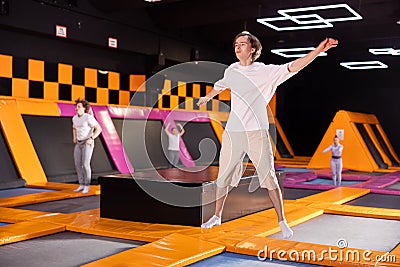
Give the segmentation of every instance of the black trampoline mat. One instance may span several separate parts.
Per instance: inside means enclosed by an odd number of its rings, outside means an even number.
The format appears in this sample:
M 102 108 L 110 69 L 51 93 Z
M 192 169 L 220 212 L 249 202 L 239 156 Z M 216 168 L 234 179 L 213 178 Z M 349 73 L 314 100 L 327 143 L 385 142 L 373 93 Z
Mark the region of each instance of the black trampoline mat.
M 38 211 L 48 212 L 65 213 L 71 213 L 83 211 L 100 208 L 100 196 L 92 196 L 88 197 L 84 197 L 68 199 L 48 202 L 41 203 L 21 206 L 15 208 L 20 209 Z
M 346 203 L 347 205 L 362 206 L 381 208 L 398 209 L 400 209 L 400 195 L 395 195 L 377 194 L 371 193 Z
M 285 186 L 283 194 L 283 198 L 289 200 L 294 200 L 312 195 L 322 192 L 324 191 L 320 190 L 303 189 L 291 188 L 286 188 Z
M 337 249 L 338 240 L 343 239 L 347 241 L 349 248 L 354 248 L 389 252 L 398 245 L 400 238 L 400 221 L 370 218 L 336 215 L 324 214 L 315 218 L 293 227 L 294 235 L 292 239 L 294 241 L 311 243 L 331 246 L 333 249 Z M 281 231 L 279 233 L 269 236 L 273 238 L 282 238 Z
M 397 182 L 391 185 L 386 187 L 387 188 L 391 189 L 395 189 L 400 190 L 400 182 Z
M 0 252 L 1 266 L 26 267 L 36 267 L 51 266 L 53 267 L 80 266 L 124 251 L 145 244 L 144 242 L 133 241 L 114 238 L 103 237 L 78 233 L 70 232 L 64 232 L 50 235 L 33 239 L 1 246 Z

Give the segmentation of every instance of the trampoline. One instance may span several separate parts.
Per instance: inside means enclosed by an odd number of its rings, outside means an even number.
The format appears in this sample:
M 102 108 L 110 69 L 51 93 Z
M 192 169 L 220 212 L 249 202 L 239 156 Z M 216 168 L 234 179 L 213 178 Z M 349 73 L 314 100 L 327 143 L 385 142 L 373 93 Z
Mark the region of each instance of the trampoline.
M 400 209 L 400 195 L 393 195 L 377 194 L 371 193 L 369 194 L 361 197 L 347 203 L 346 202 L 347 205 L 362 206 L 393 209 Z
M 9 150 L 4 136 L 3 131 L 0 126 L 0 167 L 1 173 L 0 186 L 0 190 L 25 186 L 26 184 L 25 180 L 20 177 L 11 155 Z
M 320 190 L 304 189 L 288 188 L 284 188 L 284 193 L 283 195 L 284 199 L 290 200 L 294 200 L 309 196 L 322 192 L 324 191 Z
M 389 186 L 387 186 L 387 188 L 400 190 L 400 182 L 396 182 L 398 183 L 395 183 Z
M 120 239 L 96 236 L 70 232 L 63 232 L 16 243 L 2 246 L 0 252 L 1 264 L 4 266 L 23 267 L 28 266 L 32 267 L 53 266 L 80 266 L 89 262 L 145 244 L 144 242 L 140 242 Z
M 19 209 L 38 211 L 49 212 L 56 212 L 63 213 L 67 214 L 100 208 L 100 196 L 91 196 L 87 197 L 75 198 L 48 202 L 41 203 L 21 206 L 15 207 Z
M 369 250 L 382 251 L 389 252 L 399 244 L 400 236 L 400 221 L 358 217 L 326 214 L 324 214 L 294 227 L 293 226 L 294 235 L 292 239 L 294 241 L 328 245 L 328 246 L 337 247 L 338 240 L 343 239 L 347 241 L 349 248 L 355 248 Z M 279 238 L 279 234 L 275 234 L 268 237 L 275 238 Z
M 0 198 L 6 198 L 25 195 L 41 193 L 46 192 L 57 192 L 54 190 L 45 189 L 29 188 L 14 188 L 10 189 L 0 190 Z
M 78 182 L 73 157 L 74 144 L 72 138 L 72 124 L 71 117 L 59 117 L 43 116 L 23 115 L 24 121 L 39 159 L 49 182 Z M 106 174 L 117 173 L 117 170 L 109 157 L 101 138 L 95 138 L 95 147 L 91 161 L 92 173 L 92 179 L 96 179 L 98 176 Z
M 135 169 L 135 171 L 138 171 L 167 168 L 168 166 L 168 160 L 163 152 L 163 148 L 168 148 L 166 135 L 163 129 L 162 120 L 124 119 L 112 118 L 116 130 L 123 144 L 128 157 Z M 143 155 L 148 155 L 148 157 L 141 156 Z
M 258 259 L 258 257 L 246 255 L 227 252 L 221 254 L 201 261 L 188 266 L 195 267 L 207 267 L 211 266 L 218 267 L 237 267 L 248 266 L 255 267 L 272 266 L 277 267 L 292 266 L 304 267 L 313 266 L 319 266 L 321 265 L 308 264 L 295 262 L 283 261 L 272 259 Z
M 197 166 L 202 166 L 217 165 L 219 161 L 219 157 L 221 145 L 214 131 L 210 122 L 198 122 L 176 121 L 184 127 L 185 133 L 182 138 L 186 145 L 190 155 L 195 162 Z
M 324 177 L 316 177 L 318 178 L 308 181 L 302 182 L 302 184 L 314 184 L 329 185 L 333 185 L 333 180 L 328 178 L 328 179 Z M 343 186 L 347 186 L 357 184 L 364 182 L 365 181 L 360 180 L 354 181 L 346 180 L 342 180 L 341 185 Z

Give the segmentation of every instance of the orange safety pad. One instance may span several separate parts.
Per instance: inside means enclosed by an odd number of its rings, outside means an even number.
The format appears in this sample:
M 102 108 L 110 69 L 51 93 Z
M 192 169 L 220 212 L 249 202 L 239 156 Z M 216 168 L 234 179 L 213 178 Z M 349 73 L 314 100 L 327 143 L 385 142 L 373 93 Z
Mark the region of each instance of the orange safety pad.
M 77 212 L 75 213 L 83 214 L 96 217 L 100 218 L 100 208 L 95 209 L 89 210 Z
M 270 209 L 252 214 L 224 223 L 220 226 L 209 229 L 202 229 L 196 228 L 181 232 L 181 233 L 201 238 L 205 240 L 220 243 L 226 246 L 233 245 L 238 242 L 249 236 L 268 236 L 276 233 L 280 231 L 280 228 L 278 224 L 278 219 L 274 209 Z M 298 225 L 299 224 L 323 214 L 323 210 L 310 207 L 304 204 L 293 201 L 285 201 L 284 204 L 286 218 L 290 226 Z
M 278 219 L 276 213 L 274 209 L 269 209 L 267 210 L 256 213 L 233 220 L 224 224 L 225 227 L 231 227 L 230 232 L 240 233 L 248 235 L 257 236 L 268 236 L 280 232 L 280 228 L 278 223 Z M 290 226 L 294 226 L 302 223 L 308 220 L 319 216 L 323 214 L 323 210 L 314 208 L 308 207 L 302 204 L 292 202 L 287 204 L 285 200 L 284 208 L 287 221 Z
M 296 200 L 299 201 L 322 202 L 325 202 L 335 204 L 343 204 L 350 201 L 370 193 L 369 189 L 354 188 L 344 187 L 339 187 L 334 189 L 306 197 Z
M 68 191 L 72 192 L 77 186 L 77 184 L 58 183 L 56 182 L 46 182 L 44 183 L 39 183 L 32 185 L 27 186 L 27 187 L 32 188 L 38 188 L 63 191 Z M 91 185 L 90 188 L 89 193 L 100 194 L 100 186 L 98 185 Z M 78 194 L 76 195 L 79 196 L 84 196 L 86 195 Z
M 395 255 L 396 257 L 396 259 L 400 259 L 400 244 L 398 244 L 390 253 L 391 255 Z
M 29 221 L 24 221 L 26 222 L 22 222 L 10 225 L 2 226 L 0 233 L 0 245 L 2 245 L 16 242 L 30 239 L 42 236 L 56 233 L 65 231 L 65 228 L 66 227 L 50 223 L 41 223 Z
M 185 266 L 218 254 L 224 251 L 225 247 L 221 245 L 180 234 L 172 234 L 155 242 L 132 249 L 123 252 L 82 266 L 93 267 L 98 267 L 105 266 L 109 267 L 114 266 L 145 266 L 149 267 L 154 266 Z
M 17 101 L 9 99 L 0 99 L 0 120 L 1 126 L 15 163 L 21 177 L 25 179 L 28 185 L 47 181 L 47 179 L 31 140 L 28 132 L 23 120 L 20 112 L 17 107 Z
M 280 160 L 276 160 L 275 163 L 276 163 L 283 166 L 287 168 L 308 168 L 308 162 L 305 162 L 300 159 L 301 160 L 297 160 L 297 158 L 295 157 L 291 159 L 293 160 L 292 161 Z
M 384 255 L 388 252 L 375 251 L 352 248 L 339 249 L 338 247 L 325 245 L 299 242 L 287 240 L 257 237 L 249 237 L 248 239 L 244 240 L 233 247 L 227 247 L 226 251 L 237 253 L 256 256 L 256 257 L 260 256 L 260 260 L 269 261 L 269 258 L 315 264 L 326 266 L 375 266 L 375 259 Z M 353 255 L 360 255 L 359 260 Z M 365 257 L 363 259 L 363 253 L 367 253 Z M 332 251 L 336 249 L 336 253 Z M 329 251 L 331 251 L 331 255 L 329 255 Z M 400 261 L 396 258 L 397 262 L 396 263 Z M 385 263 L 385 266 L 390 266 Z
M 56 102 L 47 102 L 43 100 L 22 100 L 18 99 L 16 101 L 18 109 L 21 114 L 28 115 L 49 116 L 55 116 L 59 117 L 60 115 L 60 111 L 58 106 Z
M 50 213 L 45 212 L 19 209 L 0 207 L 0 220 L 1 222 L 14 223 L 26 221 L 34 218 L 40 216 L 44 216 Z
M 377 208 L 373 207 L 354 206 L 348 205 L 340 205 L 325 203 L 312 203 L 307 206 L 314 208 L 319 208 L 324 210 L 324 213 L 342 215 L 373 218 L 380 219 L 385 219 L 400 220 L 400 210 L 396 209 Z
M 96 195 L 96 190 L 92 190 L 84 195 L 79 192 L 68 191 L 47 192 L 32 194 L 18 196 L 7 198 L 0 198 L 0 207 L 10 207 L 40 203 L 45 202 L 65 199 L 79 197 L 85 197 L 89 196 Z
M 193 227 L 187 226 L 156 224 L 126 221 L 104 218 L 100 218 L 93 215 L 88 215 L 80 213 L 81 214 L 67 214 L 71 217 L 55 218 L 50 220 L 50 222 L 66 222 L 67 230 L 89 234 L 134 240 L 140 241 L 151 242 L 158 240 L 170 234 L 194 228 Z

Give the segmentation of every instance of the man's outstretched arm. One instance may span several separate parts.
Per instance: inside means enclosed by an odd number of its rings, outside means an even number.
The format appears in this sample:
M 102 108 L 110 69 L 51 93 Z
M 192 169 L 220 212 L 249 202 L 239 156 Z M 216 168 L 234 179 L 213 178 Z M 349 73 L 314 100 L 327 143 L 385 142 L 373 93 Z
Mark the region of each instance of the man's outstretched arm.
M 200 98 L 198 102 L 197 103 L 198 106 L 201 106 L 205 104 L 212 99 L 212 98 L 222 92 L 219 90 L 212 89 L 206 96 Z
M 297 59 L 292 62 L 289 67 L 289 71 L 291 72 L 295 72 L 299 71 L 305 67 L 309 64 L 322 52 L 324 52 L 338 45 L 338 41 L 334 39 L 330 38 L 327 38 L 319 44 L 318 47 L 313 50 L 303 57 Z

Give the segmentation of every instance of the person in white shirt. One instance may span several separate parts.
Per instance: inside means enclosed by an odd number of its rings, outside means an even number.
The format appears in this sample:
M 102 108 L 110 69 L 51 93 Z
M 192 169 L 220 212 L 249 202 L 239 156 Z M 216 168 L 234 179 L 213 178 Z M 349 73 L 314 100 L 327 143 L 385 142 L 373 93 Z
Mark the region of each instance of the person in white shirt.
M 171 129 L 171 133 L 169 130 L 170 126 L 170 123 L 168 123 L 164 130 L 168 137 L 169 142 L 168 145 L 168 156 L 167 154 L 169 168 L 173 168 L 176 167 L 179 161 L 180 157 L 180 147 L 179 149 L 180 138 L 185 132 L 185 131 L 181 124 L 177 123 L 177 125 L 180 129 L 180 131 L 176 128 L 175 127 Z
M 98 137 L 102 131 L 101 127 L 96 120 L 92 115 L 87 113 L 90 108 L 88 101 L 79 98 L 75 101 L 76 105 L 76 115 L 72 118 L 73 128 L 73 141 L 75 145 L 74 152 L 74 159 L 76 171 L 78 176 L 79 184 L 80 184 L 78 188 L 73 191 L 77 192 L 82 191 L 83 195 L 84 194 L 88 193 L 91 179 L 91 169 L 90 162 L 92 157 L 94 146 L 94 139 Z
M 340 142 L 338 136 L 334 136 L 334 143 L 324 150 L 323 151 L 322 153 L 327 153 L 325 152 L 331 151 L 332 152 L 332 156 L 330 162 L 331 169 L 332 173 L 332 179 L 335 187 L 336 186 L 341 186 L 342 174 L 342 156 L 343 146 Z
M 253 35 L 248 32 L 241 32 L 234 39 L 234 48 L 236 56 L 239 61 L 230 65 L 225 71 L 223 78 L 215 83 L 214 88 L 205 96 L 200 98 L 197 104 L 199 106 L 203 105 L 223 90 L 229 88 L 231 89 L 231 111 L 222 139 L 222 145 L 220 153 L 220 164 L 217 182 L 215 214 L 206 222 L 201 225 L 202 229 L 220 225 L 223 208 L 229 188 L 237 186 L 242 174 L 243 158 L 247 152 L 257 171 L 260 187 L 268 189 L 268 193 L 276 211 L 283 238 L 287 239 L 293 237 L 293 232 L 288 225 L 284 215 L 282 195 L 277 180 L 274 167 L 274 158 L 268 134 L 269 125 L 266 108 L 276 90 L 276 87 L 291 77 L 310 63 L 321 53 L 337 46 L 339 41 L 329 38 L 321 42 L 318 47 L 303 57 L 283 65 L 267 65 L 254 61 L 260 56 L 262 48 L 260 41 Z

